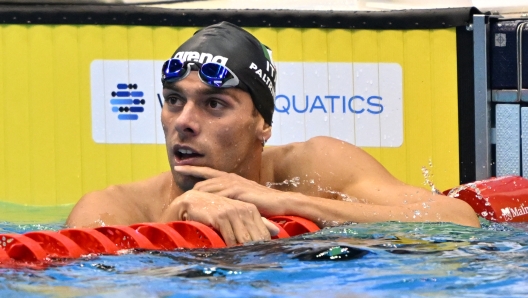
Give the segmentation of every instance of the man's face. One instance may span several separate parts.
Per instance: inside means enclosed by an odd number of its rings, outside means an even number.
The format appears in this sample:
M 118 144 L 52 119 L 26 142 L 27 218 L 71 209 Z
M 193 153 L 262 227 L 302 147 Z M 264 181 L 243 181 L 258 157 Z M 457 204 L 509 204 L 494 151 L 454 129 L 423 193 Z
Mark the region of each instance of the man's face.
M 185 79 L 174 83 L 168 83 L 164 86 L 163 93 L 165 100 L 162 111 L 161 120 L 165 135 L 168 156 L 174 179 L 178 186 L 185 191 L 191 189 L 199 179 L 188 176 L 184 176 L 174 171 L 173 166 L 180 165 L 204 166 L 227 172 L 235 173 L 247 178 L 253 176 L 260 171 L 260 156 L 262 149 L 262 138 L 269 138 L 270 128 L 255 109 L 249 94 L 237 88 L 213 88 L 203 83 L 199 78 L 196 71 L 192 71 Z

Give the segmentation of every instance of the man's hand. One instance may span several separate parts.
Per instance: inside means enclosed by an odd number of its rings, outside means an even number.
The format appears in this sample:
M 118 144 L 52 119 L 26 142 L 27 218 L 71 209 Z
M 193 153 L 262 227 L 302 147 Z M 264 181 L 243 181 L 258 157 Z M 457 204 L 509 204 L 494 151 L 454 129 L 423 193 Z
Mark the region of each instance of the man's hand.
M 281 199 L 284 195 L 284 192 L 272 189 L 232 173 L 228 173 L 206 167 L 184 166 L 177 166 L 173 168 L 181 174 L 206 179 L 195 184 L 193 190 L 209 193 L 232 199 L 249 203 L 256 206 L 260 212 L 267 216 L 278 215 L 284 215 L 284 206 Z
M 278 234 L 278 228 L 266 219 L 262 218 L 255 205 L 239 201 L 233 200 L 217 195 L 194 190 L 190 190 L 174 200 L 163 212 L 161 222 L 167 222 L 177 220 L 190 220 L 199 222 L 211 226 L 221 233 L 220 234 L 228 246 L 232 246 L 238 243 L 244 243 L 252 241 L 270 240 L 272 235 Z

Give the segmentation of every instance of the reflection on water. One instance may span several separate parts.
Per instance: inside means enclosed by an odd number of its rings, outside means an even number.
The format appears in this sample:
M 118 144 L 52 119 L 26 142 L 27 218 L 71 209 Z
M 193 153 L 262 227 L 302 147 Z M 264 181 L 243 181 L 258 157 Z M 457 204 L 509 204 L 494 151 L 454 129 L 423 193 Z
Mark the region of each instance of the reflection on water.
M 63 296 L 97 295 L 142 296 L 256 296 L 271 297 L 294 296 L 349 296 L 353 294 L 372 296 L 401 296 L 403 292 L 411 296 L 485 296 L 500 293 L 504 296 L 524 295 L 528 281 L 528 224 L 503 224 L 491 223 L 483 220 L 481 229 L 438 223 L 402 223 L 352 224 L 324 229 L 314 234 L 223 249 L 160 251 L 135 251 L 121 256 L 103 256 L 80 259 L 41 271 L 26 269 L 0 269 L 0 296 L 44 295 Z M 0 223 L 0 231 L 23 233 L 29 229 L 61 229 L 62 221 L 43 225 Z
M 52 206 L 26 206 L 17 204 L 7 203 L 0 201 L 0 222 L 33 223 L 55 223 L 58 221 L 65 221 L 65 220 L 73 207 L 73 204 Z

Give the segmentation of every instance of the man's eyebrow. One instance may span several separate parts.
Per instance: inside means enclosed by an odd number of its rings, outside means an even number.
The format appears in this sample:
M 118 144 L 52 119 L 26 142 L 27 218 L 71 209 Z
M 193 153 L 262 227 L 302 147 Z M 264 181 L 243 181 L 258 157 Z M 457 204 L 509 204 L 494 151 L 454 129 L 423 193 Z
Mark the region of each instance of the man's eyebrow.
M 165 89 L 177 92 L 178 93 L 182 93 L 183 91 L 184 90 L 177 85 L 178 84 L 168 83 L 164 83 L 163 85 L 163 89 Z
M 201 88 L 198 93 L 202 95 L 231 95 L 228 89 L 224 88 L 217 88 L 211 87 L 207 87 L 205 88 Z
M 198 95 L 206 96 L 209 95 L 228 95 L 232 97 L 236 100 L 238 101 L 238 98 L 232 94 L 229 88 L 217 88 L 209 86 L 205 86 L 205 88 L 200 88 L 197 92 Z M 181 87 L 177 84 L 167 84 L 163 86 L 163 89 L 167 89 L 180 94 L 184 94 L 184 88 Z

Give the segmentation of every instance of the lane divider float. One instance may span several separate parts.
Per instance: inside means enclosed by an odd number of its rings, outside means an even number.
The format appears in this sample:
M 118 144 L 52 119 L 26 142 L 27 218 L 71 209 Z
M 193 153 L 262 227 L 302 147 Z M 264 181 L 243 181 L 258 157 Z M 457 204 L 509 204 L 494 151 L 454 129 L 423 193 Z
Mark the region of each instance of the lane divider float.
M 449 196 L 460 199 L 468 203 L 478 215 L 490 221 L 503 222 L 528 222 L 528 179 L 518 176 L 503 176 L 465 184 L 442 192 Z
M 218 233 L 212 228 L 198 222 L 188 221 L 175 221 L 167 223 L 141 223 L 128 226 L 120 225 L 91 228 L 70 228 L 58 231 L 34 231 L 21 234 L 9 233 L 0 235 L 0 267 L 14 268 L 21 267 L 39 269 L 44 269 L 51 265 L 59 265 L 68 260 L 79 258 L 91 254 L 115 255 L 121 250 L 140 248 L 150 250 L 172 250 L 180 248 L 188 249 L 205 248 L 222 248 L 227 246 Z M 279 228 L 279 234 L 272 239 L 287 238 L 306 233 L 318 231 L 319 227 L 314 223 L 306 219 L 294 216 L 275 216 L 267 218 Z

